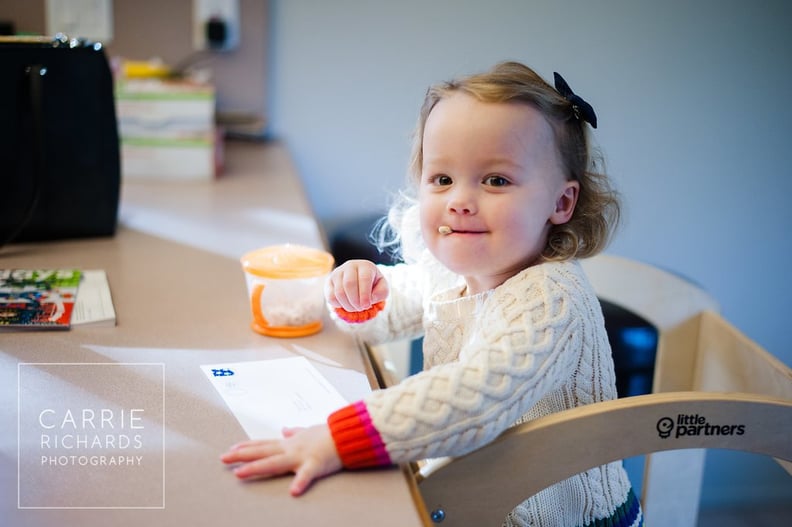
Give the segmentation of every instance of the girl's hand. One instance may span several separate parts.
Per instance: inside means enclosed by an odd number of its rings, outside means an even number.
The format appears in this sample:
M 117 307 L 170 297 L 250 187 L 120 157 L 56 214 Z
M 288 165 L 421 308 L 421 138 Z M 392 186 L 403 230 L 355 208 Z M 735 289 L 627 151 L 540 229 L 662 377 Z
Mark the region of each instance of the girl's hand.
M 296 474 L 289 489 L 292 496 L 302 495 L 314 480 L 341 470 L 342 465 L 329 429 L 328 425 L 317 425 L 309 428 L 283 429 L 284 440 L 251 440 L 236 444 L 220 457 L 225 464 L 241 464 L 233 470 L 235 475 L 241 479 L 251 479 L 268 478 L 290 473 Z
M 373 305 L 386 299 L 389 293 L 388 284 L 374 263 L 366 260 L 350 260 L 341 265 L 332 272 L 325 285 L 325 295 L 328 302 L 334 309 L 339 307 L 349 312 L 357 312 L 367 310 Z

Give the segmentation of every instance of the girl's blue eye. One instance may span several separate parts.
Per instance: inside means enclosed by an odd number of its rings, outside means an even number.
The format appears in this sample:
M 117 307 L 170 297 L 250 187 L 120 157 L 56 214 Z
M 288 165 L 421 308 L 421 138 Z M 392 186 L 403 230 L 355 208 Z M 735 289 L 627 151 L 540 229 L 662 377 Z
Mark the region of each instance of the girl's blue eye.
M 499 187 L 508 186 L 509 182 L 505 177 L 497 175 L 492 175 L 486 177 L 484 181 L 485 184 L 490 186 Z

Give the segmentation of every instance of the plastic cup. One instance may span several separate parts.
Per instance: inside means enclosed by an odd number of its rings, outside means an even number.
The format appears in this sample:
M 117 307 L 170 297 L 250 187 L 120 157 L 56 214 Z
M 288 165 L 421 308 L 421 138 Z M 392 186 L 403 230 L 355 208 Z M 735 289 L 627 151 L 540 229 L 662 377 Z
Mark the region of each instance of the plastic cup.
M 298 245 L 287 244 L 267 247 L 249 252 L 240 259 L 245 274 L 252 316 L 251 328 L 260 334 L 277 337 L 298 337 L 310 335 L 321 331 L 325 305 L 323 289 L 326 277 L 333 268 L 334 260 L 332 255 L 324 251 Z

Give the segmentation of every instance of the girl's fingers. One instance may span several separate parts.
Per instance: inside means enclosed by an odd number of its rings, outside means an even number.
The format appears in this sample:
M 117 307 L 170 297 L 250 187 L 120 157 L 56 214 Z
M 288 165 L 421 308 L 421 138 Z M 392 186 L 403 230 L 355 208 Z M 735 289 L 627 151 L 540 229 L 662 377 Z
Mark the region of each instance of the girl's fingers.
M 234 474 L 241 479 L 260 478 L 266 478 L 280 475 L 292 472 L 294 468 L 293 461 L 286 455 L 281 454 L 256 460 L 241 465 L 234 470 Z
M 345 272 L 342 268 L 332 276 L 327 287 L 329 292 L 328 297 L 330 304 L 334 307 L 340 307 L 349 310 L 352 305 L 352 301 L 349 297 L 345 287 Z
M 342 274 L 340 286 L 342 290 L 340 300 L 343 308 L 348 311 L 359 311 L 361 303 L 361 292 L 366 288 L 361 278 L 358 266 L 348 266 Z
M 264 457 L 267 457 L 282 453 L 283 449 L 279 441 L 257 441 L 255 442 L 246 442 L 235 445 L 227 452 L 221 455 L 221 461 L 227 464 L 251 461 Z
M 372 305 L 380 302 L 386 300 L 389 295 L 389 287 L 387 281 L 380 276 L 375 280 L 372 288 L 371 299 Z
M 229 451 L 248 446 L 256 445 L 262 443 L 262 440 L 245 440 L 247 441 L 242 441 L 233 445 L 229 448 Z
M 297 469 L 289 489 L 292 496 L 299 496 L 303 494 L 317 477 L 323 474 L 317 474 L 316 466 L 312 459 L 308 459 Z
M 342 265 L 333 272 L 328 280 L 326 287 L 326 296 L 331 306 L 340 307 L 347 311 L 352 312 L 364 310 L 370 307 L 372 303 L 372 294 L 375 284 L 380 280 L 381 276 L 375 264 L 364 260 L 352 260 Z
M 361 311 L 370 308 L 372 304 L 372 292 L 378 272 L 376 268 L 372 265 L 359 268 L 357 275 L 357 311 Z

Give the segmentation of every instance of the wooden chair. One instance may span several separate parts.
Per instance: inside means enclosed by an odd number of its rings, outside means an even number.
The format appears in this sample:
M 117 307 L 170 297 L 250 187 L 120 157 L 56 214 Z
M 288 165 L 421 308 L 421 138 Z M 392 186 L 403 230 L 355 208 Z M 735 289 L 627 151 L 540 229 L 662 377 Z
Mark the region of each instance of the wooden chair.
M 585 406 L 541 418 L 510 429 L 491 444 L 468 455 L 426 465 L 418 473 L 419 488 L 431 517 L 448 525 L 498 525 L 517 503 L 550 485 L 585 470 L 615 460 L 647 454 L 642 499 L 646 522 L 653 525 L 695 526 L 697 516 L 705 449 L 718 448 L 739 450 L 773 456 L 792 474 L 792 371 L 719 317 L 715 301 L 699 288 L 673 274 L 623 258 L 602 255 L 583 262 L 599 297 L 640 315 L 656 327 L 659 334 L 653 393 Z

